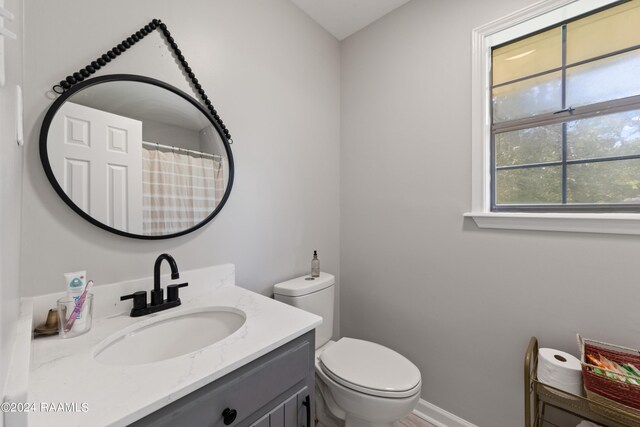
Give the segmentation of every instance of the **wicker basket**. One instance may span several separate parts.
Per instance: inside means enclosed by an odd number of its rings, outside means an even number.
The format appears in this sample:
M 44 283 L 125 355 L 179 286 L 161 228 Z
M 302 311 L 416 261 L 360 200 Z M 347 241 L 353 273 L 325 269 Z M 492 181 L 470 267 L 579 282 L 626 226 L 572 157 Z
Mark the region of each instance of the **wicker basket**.
M 612 412 L 621 411 L 628 419 L 633 421 L 632 425 L 640 426 L 640 386 L 617 379 L 613 379 L 603 375 L 595 373 L 594 369 L 606 370 L 590 364 L 586 362 L 586 354 L 598 354 L 618 363 L 631 363 L 640 369 L 640 351 L 633 349 L 584 338 L 578 335 L 578 340 L 581 350 L 581 357 L 582 373 L 587 396 L 590 401 L 590 407 L 592 411 L 605 416 L 610 416 Z M 621 376 L 638 380 L 637 377 L 622 375 Z

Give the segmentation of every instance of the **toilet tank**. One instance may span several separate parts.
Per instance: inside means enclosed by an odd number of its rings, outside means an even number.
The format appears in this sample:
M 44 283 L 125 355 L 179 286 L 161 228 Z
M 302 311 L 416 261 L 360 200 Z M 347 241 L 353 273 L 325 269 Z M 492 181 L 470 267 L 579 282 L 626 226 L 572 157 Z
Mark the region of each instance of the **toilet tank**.
M 334 312 L 334 307 L 335 277 L 327 273 L 321 272 L 319 277 L 313 278 L 307 275 L 274 285 L 274 298 L 277 300 L 317 315 L 323 318 L 322 324 L 317 327 L 315 331 L 315 344 L 317 349 L 330 340 L 333 334 Z

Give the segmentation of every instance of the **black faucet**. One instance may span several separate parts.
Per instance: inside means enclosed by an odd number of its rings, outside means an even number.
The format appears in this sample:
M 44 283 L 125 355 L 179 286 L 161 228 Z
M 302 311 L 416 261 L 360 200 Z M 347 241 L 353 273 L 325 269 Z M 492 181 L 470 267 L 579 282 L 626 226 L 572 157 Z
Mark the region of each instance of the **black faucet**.
M 177 265 L 174 259 L 171 255 L 164 253 L 159 256 L 156 260 L 154 266 L 154 288 L 151 292 L 151 305 L 153 306 L 161 304 L 164 302 L 163 290 L 161 287 L 160 283 L 161 265 L 163 260 L 165 260 L 169 263 L 171 270 L 171 279 L 175 280 L 179 278 L 179 273 Z
M 167 300 L 164 299 L 164 293 L 160 283 L 161 264 L 164 259 L 169 263 L 171 270 L 171 279 L 175 280 L 179 278 L 179 273 L 177 265 L 174 259 L 171 255 L 164 253 L 157 258 L 154 265 L 154 288 L 151 292 L 151 301 L 149 306 L 147 303 L 147 293 L 143 291 L 134 292 L 133 294 L 122 296 L 120 300 L 133 299 L 133 307 L 130 314 L 131 317 L 137 317 L 153 313 L 181 305 L 179 295 L 179 288 L 188 286 L 187 282 L 180 284 L 167 285 Z

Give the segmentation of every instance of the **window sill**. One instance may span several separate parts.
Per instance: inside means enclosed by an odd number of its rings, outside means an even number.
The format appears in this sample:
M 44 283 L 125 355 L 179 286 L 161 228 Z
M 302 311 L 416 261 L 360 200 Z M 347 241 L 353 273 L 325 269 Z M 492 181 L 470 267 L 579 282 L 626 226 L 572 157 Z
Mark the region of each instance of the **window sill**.
M 473 218 L 479 228 L 550 231 L 599 233 L 640 235 L 640 214 L 630 213 L 605 213 L 601 214 L 593 213 L 526 213 L 504 212 L 468 212 L 463 216 Z

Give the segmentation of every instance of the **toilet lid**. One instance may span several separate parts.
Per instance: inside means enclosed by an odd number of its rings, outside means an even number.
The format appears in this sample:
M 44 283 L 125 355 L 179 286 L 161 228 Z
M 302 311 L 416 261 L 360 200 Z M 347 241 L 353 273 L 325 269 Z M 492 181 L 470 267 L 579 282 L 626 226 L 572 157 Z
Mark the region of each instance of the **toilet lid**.
M 419 389 L 421 384 L 421 377 L 418 368 L 405 357 L 394 351 L 381 345 L 367 341 L 349 338 L 342 338 L 322 352 L 319 358 L 324 372 L 333 380 L 346 387 L 365 393 L 379 396 L 400 397 L 406 397 L 416 393 Z

